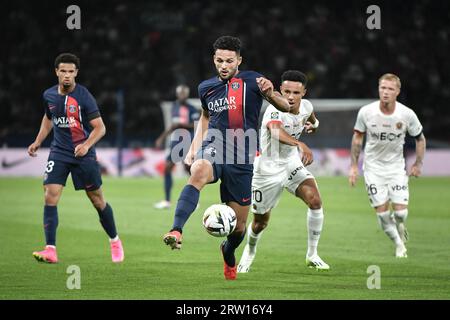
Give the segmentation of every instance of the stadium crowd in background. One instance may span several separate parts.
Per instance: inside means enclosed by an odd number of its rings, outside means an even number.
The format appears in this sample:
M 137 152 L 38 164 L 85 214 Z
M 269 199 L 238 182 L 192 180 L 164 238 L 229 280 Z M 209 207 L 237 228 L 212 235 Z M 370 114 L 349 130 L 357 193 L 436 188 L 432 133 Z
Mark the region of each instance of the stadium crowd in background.
M 342 3 L 326 1 L 309 2 L 289 1 L 268 3 L 263 10 L 254 10 L 252 2 L 238 1 L 239 10 L 230 2 L 209 2 L 206 7 L 201 1 L 169 2 L 136 1 L 132 3 L 109 1 L 107 6 L 100 2 L 80 2 L 82 17 L 81 30 L 68 30 L 66 26 L 66 7 L 50 3 L 17 1 L 6 4 L 0 15 L 0 30 L 5 30 L 0 51 L 0 105 L 2 109 L 0 140 L 1 144 L 24 146 L 36 132 L 43 108 L 41 90 L 54 84 L 54 77 L 47 69 L 55 55 L 61 52 L 75 52 L 83 61 L 79 80 L 91 89 L 102 109 L 102 116 L 109 131 L 104 143 L 114 146 L 117 119 L 115 95 L 118 89 L 124 89 L 126 110 L 125 129 L 126 142 L 139 141 L 146 145 L 152 145 L 160 132 L 164 131 L 160 105 L 161 100 L 174 100 L 174 89 L 178 83 L 186 83 L 193 91 L 201 80 L 215 74 L 210 62 L 210 44 L 221 34 L 234 34 L 240 37 L 245 47 L 243 67 L 259 71 L 269 78 L 278 80 L 283 70 L 296 67 L 306 71 L 310 84 L 308 98 L 377 98 L 376 89 L 368 79 L 373 79 L 385 72 L 393 72 L 407 80 L 398 101 L 406 99 L 415 109 L 429 138 L 450 143 L 450 116 L 446 104 L 450 99 L 449 75 L 450 65 L 447 55 L 450 50 L 449 6 L 447 2 L 424 0 L 411 2 L 380 2 L 381 14 L 381 30 L 369 30 L 366 26 L 368 4 L 358 1 Z M 233 14 L 222 14 L 232 9 Z M 434 117 L 439 113 L 439 121 Z

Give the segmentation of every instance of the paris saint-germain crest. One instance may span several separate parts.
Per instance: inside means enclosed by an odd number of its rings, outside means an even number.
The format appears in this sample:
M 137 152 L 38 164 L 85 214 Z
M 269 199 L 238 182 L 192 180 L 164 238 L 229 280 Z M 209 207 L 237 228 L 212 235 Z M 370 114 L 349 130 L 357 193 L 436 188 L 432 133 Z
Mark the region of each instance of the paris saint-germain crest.
M 231 88 L 234 90 L 236 90 L 240 88 L 240 84 L 237 82 L 235 82 L 231 84 Z
M 70 105 L 69 107 L 69 111 L 70 113 L 74 113 L 78 110 L 77 109 L 75 105 Z

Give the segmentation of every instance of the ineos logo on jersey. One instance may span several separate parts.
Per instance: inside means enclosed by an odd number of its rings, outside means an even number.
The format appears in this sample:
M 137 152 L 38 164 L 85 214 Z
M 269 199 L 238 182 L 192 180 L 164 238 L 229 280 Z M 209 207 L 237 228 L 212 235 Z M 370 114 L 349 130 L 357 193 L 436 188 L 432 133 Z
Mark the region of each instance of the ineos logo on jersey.
M 58 126 L 60 128 L 67 128 L 76 127 L 77 125 L 77 123 L 75 117 L 54 117 L 53 119 L 54 125 Z
M 230 99 L 224 98 L 217 99 L 208 103 L 208 108 L 210 111 L 219 112 L 230 109 L 231 110 L 236 109 L 236 97 L 232 96 L 228 98 Z
M 371 135 L 371 137 L 379 140 L 382 141 L 388 140 L 389 141 L 393 141 L 397 139 L 401 138 L 402 134 L 398 134 L 385 132 L 378 133 L 376 132 L 372 132 Z

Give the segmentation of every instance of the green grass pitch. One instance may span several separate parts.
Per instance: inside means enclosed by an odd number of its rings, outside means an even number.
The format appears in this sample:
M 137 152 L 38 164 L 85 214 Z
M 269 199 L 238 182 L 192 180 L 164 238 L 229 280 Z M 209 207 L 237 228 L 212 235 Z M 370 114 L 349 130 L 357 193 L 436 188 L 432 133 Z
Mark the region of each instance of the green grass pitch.
M 279 205 L 273 212 L 271 222 L 260 242 L 256 259 L 249 274 L 239 274 L 237 281 L 225 281 L 222 274 L 223 264 L 219 249 L 220 239 L 208 235 L 201 226 L 202 211 L 208 206 L 219 201 L 218 184 L 208 186 L 201 192 L 200 207 L 185 225 L 182 251 L 171 251 L 161 240 L 172 224 L 173 210 L 156 211 L 152 203 L 162 199 L 162 179 L 137 178 L 133 179 L 105 178 L 103 187 L 107 200 L 113 207 L 119 232 L 125 247 L 125 262 L 119 265 L 112 264 L 107 238 L 98 221 L 98 215 L 83 192 L 75 192 L 69 181 L 59 204 L 59 225 L 57 237 L 59 264 L 51 265 L 38 263 L 31 255 L 32 251 L 43 248 L 42 212 L 43 196 L 41 179 L 23 178 L 0 178 L 0 237 L 1 241 L 0 278 L 0 299 L 278 299 L 285 300 L 308 299 L 450 299 L 450 293 L 450 231 L 450 178 L 422 178 L 410 180 L 410 213 L 407 223 L 410 236 L 407 259 L 395 259 L 393 245 L 379 228 L 375 215 L 370 207 L 361 178 L 356 188 L 350 188 L 345 177 L 318 179 L 325 209 L 325 222 L 319 246 L 319 255 L 333 268 L 328 272 L 317 272 L 304 266 L 307 239 L 306 230 L 306 206 L 300 201 L 285 191 Z M 81 274 L 81 289 L 69 290 L 66 285 L 69 275 L 66 270 L 72 265 L 79 266 Z M 368 266 L 377 265 L 381 272 L 381 288 L 368 290 Z M 173 196 L 175 200 L 186 180 L 176 180 Z M 237 251 L 237 261 L 243 249 L 242 244 Z

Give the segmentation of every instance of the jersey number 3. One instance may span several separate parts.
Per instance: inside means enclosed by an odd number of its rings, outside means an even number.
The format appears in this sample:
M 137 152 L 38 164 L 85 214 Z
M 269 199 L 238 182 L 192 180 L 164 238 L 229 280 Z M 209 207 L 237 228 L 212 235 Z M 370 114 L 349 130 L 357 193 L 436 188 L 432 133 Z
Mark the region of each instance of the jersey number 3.
M 54 165 L 55 164 L 54 161 L 48 161 L 48 163 L 47 163 L 45 172 L 49 173 L 52 172 Z

